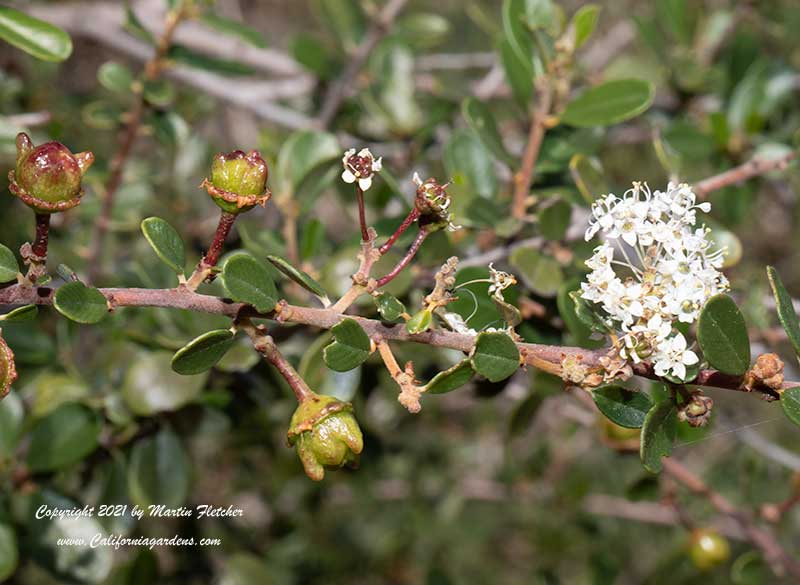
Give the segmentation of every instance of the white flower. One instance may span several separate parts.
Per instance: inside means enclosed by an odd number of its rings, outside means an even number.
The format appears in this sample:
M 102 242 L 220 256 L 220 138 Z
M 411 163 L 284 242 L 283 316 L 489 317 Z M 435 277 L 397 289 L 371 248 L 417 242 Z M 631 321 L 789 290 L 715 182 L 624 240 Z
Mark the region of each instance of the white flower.
M 362 191 L 368 190 L 371 186 L 374 173 L 379 172 L 382 168 L 382 158 L 375 159 L 369 149 L 365 148 L 356 154 L 355 149 L 350 149 L 345 152 L 342 160 L 343 164 L 344 170 L 341 176 L 346 183 L 351 184 L 357 181 Z
M 698 356 L 691 350 L 687 348 L 687 343 L 685 337 L 680 333 L 676 333 L 674 336 L 663 341 L 657 346 L 658 354 L 655 360 L 654 369 L 657 376 L 664 376 L 671 373 L 682 380 L 686 378 L 686 366 L 696 365 L 699 361 Z
M 633 360 L 650 359 L 657 365 L 657 375 L 669 372 L 684 378 L 687 366 L 697 363 L 697 356 L 686 348 L 686 339 L 674 329 L 677 323 L 694 323 L 709 297 L 729 289 L 728 281 L 721 271 L 725 250 L 713 250 L 708 228 L 695 226 L 698 212 L 705 213 L 711 209 L 708 203 L 697 203 L 697 196 L 688 185 L 669 183 L 665 191 L 652 190 L 644 183 L 635 183 L 621 197 L 611 194 L 603 196 L 592 206 L 592 215 L 585 235 L 587 240 L 599 234 L 604 240 L 585 263 L 591 271 L 581 285 L 581 297 L 598 305 L 600 317 L 619 333 L 616 344 L 621 358 Z

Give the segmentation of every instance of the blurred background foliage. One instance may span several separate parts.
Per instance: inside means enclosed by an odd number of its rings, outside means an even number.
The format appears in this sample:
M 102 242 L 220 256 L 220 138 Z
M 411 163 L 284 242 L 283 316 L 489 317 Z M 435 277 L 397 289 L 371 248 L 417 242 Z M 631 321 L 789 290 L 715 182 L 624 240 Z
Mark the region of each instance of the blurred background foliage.
M 750 544 L 716 516 L 708 503 L 643 470 L 635 452 L 637 440 L 583 410 L 548 376 L 529 370 L 500 383 L 476 382 L 451 394 L 425 398 L 421 414 L 411 417 L 396 401 L 397 388 L 375 356 L 351 373 L 331 372 L 320 359 L 330 334 L 297 327 L 274 328 L 275 339 L 315 390 L 353 401 L 366 438 L 359 471 L 328 474 L 320 485 L 307 480 L 285 437 L 295 398 L 243 338 L 211 373 L 185 377 L 170 370 L 170 355 L 199 333 L 228 325 L 225 318 L 160 309 L 124 308 L 94 327 L 77 326 L 44 309 L 35 322 L 2 326 L 17 359 L 20 378 L 0 405 L 0 573 L 11 583 L 204 584 L 553 583 L 779 583 Z M 589 202 L 607 190 L 623 191 L 633 179 L 660 186 L 673 176 L 692 183 L 758 155 L 777 156 L 794 147 L 800 120 L 800 5 L 794 1 L 675 0 L 598 2 L 597 28 L 575 57 L 574 89 L 619 78 L 652 82 L 656 99 L 646 113 L 619 124 L 557 126 L 546 134 L 533 191 L 532 220 L 521 228 L 509 215 L 511 184 L 526 139 L 533 86 L 513 53 L 514 31 L 502 13 L 516 3 L 487 0 L 411 0 L 368 56 L 335 118 L 324 130 L 313 126 L 324 96 L 369 34 L 379 3 L 354 0 L 218 0 L 205 18 L 179 28 L 166 77 L 143 88 L 150 107 L 115 203 L 100 286 L 173 287 L 173 275 L 159 262 L 138 230 L 141 219 L 157 214 L 178 227 L 196 262 L 209 242 L 218 218 L 213 203 L 198 187 L 215 151 L 258 148 L 270 163 L 273 202 L 241 219 L 227 248 L 290 257 L 322 282 L 332 296 L 343 293 L 357 265 L 358 229 L 352 188 L 338 180 L 343 150 L 368 144 L 386 167 L 367 194 L 368 217 L 382 237 L 390 234 L 411 205 L 413 172 L 452 180 L 454 218 L 467 229 L 429 237 L 414 267 L 387 288 L 415 308 L 431 284 L 432 272 L 451 254 L 461 257 L 460 283 L 485 276 L 489 260 L 520 276 L 520 283 L 508 297 L 526 317 L 518 331 L 528 341 L 592 346 L 585 329 L 561 315 L 590 252 L 582 237 Z M 4 168 L 13 168 L 15 135 L 19 130 L 96 153 L 84 201 L 76 210 L 54 217 L 49 258 L 83 274 L 100 198 L 151 33 L 163 20 L 163 0 L 130 2 L 20 2 L 17 6 L 65 28 L 73 36 L 74 52 L 63 64 L 40 62 L 8 46 L 0 49 L 0 154 Z M 731 250 L 728 271 L 757 347 L 790 354 L 775 320 L 762 267 L 775 264 L 791 292 L 800 293 L 795 253 L 799 173 L 793 168 L 714 193 L 711 217 L 718 237 Z M 713 425 L 700 431 L 682 428 L 675 452 L 725 496 L 746 509 L 784 500 L 799 488 L 795 435 L 777 410 L 750 397 L 711 391 L 716 403 Z M 240 506 L 243 519 L 34 520 L 32 511 L 43 502 L 63 506 L 123 503 Z M 55 546 L 57 536 L 97 533 L 222 538 L 222 546 L 119 551 Z M 732 560 L 702 573 L 687 556 L 689 536 L 666 496 L 677 500 L 696 526 L 714 525 L 731 536 Z M 14 250 L 32 237 L 32 216 L 13 196 L 0 197 L 3 243 Z M 396 347 L 399 361 L 412 360 L 424 380 L 461 358 L 457 353 L 409 344 Z M 480 283 L 452 307 L 478 328 L 496 324 L 499 316 Z M 789 552 L 800 546 L 800 515 L 790 510 L 774 528 Z M 566 22 L 584 3 L 564 0 L 542 19 L 543 30 Z M 313 303 L 306 292 L 283 281 L 283 294 L 293 303 Z M 787 379 L 797 379 L 795 363 L 787 363 Z M 25 464 L 33 475 L 16 481 Z M 357 310 L 376 314 L 369 302 Z

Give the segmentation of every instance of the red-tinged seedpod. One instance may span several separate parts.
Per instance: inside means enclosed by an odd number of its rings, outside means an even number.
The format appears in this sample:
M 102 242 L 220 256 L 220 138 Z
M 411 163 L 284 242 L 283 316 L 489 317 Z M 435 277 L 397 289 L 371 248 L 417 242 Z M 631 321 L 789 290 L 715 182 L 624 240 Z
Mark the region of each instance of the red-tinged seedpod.
M 257 205 L 264 206 L 269 199 L 271 194 L 266 185 L 268 177 L 268 166 L 258 151 L 254 150 L 247 153 L 237 150 L 226 154 L 221 152 L 215 156 L 212 163 L 210 180 L 205 178 L 201 186 L 205 188 L 216 204 L 224 211 L 231 214 L 237 214 L 251 209 Z

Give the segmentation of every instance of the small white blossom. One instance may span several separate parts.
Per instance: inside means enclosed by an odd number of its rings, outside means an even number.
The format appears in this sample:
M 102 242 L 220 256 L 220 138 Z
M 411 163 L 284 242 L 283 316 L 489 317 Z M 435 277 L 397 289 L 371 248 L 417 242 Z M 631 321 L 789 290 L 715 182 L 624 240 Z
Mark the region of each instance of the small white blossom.
M 516 277 L 506 272 L 498 270 L 493 267 L 493 262 L 488 265 L 490 272 L 490 285 L 488 291 L 490 295 L 500 302 L 505 302 L 503 291 L 509 287 L 517 283 Z
M 382 158 L 375 159 L 369 149 L 365 148 L 357 153 L 354 148 L 346 151 L 342 159 L 344 170 L 341 176 L 344 182 L 351 184 L 357 181 L 360 188 L 365 191 L 371 187 L 373 174 L 382 170 Z
M 673 328 L 678 323 L 691 323 L 696 320 L 705 302 L 712 296 L 728 289 L 728 281 L 720 271 L 724 260 L 724 250 L 712 251 L 708 227 L 695 227 L 697 212 L 708 213 L 711 204 L 697 202 L 695 194 L 689 185 L 669 183 L 665 191 L 651 191 L 647 184 L 635 183 L 621 198 L 611 194 L 605 195 L 592 206 L 592 215 L 585 236 L 587 241 L 599 233 L 604 240 L 585 263 L 590 271 L 581 287 L 581 297 L 600 306 L 602 318 L 620 333 L 617 345 L 621 357 L 636 362 L 649 358 L 655 365 L 657 375 L 674 374 L 682 379 L 686 374 L 686 367 L 698 363 L 697 355 L 687 347 L 685 337 Z

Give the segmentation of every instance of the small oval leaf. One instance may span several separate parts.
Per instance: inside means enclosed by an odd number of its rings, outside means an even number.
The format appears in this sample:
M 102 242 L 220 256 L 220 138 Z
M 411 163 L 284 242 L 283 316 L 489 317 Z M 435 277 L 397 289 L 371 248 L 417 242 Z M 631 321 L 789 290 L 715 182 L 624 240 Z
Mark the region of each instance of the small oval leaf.
M 391 294 L 384 292 L 372 297 L 380 314 L 382 319 L 389 322 L 397 322 L 401 320 L 406 311 L 404 304 Z
M 289 278 L 313 294 L 319 297 L 326 306 L 330 303 L 325 288 L 312 277 L 305 272 L 295 267 L 283 258 L 275 255 L 268 255 L 267 258 L 276 268 Z
M 184 244 L 176 229 L 169 223 L 159 217 L 149 217 L 142 221 L 141 228 L 145 237 L 159 258 L 174 271 L 180 275 L 184 274 L 184 269 L 186 261 Z
M 520 366 L 520 356 L 519 351 L 515 343 L 507 334 L 499 332 L 485 332 L 478 335 L 471 359 L 475 371 L 492 382 L 500 381 L 514 374 Z
M 369 337 L 360 325 L 354 319 L 346 318 L 330 329 L 334 337 L 334 341 L 323 349 L 323 359 L 330 369 L 340 372 L 349 371 L 362 364 L 369 356 L 371 352 L 371 343 Z
M 275 284 L 266 268 L 247 253 L 237 253 L 229 258 L 225 263 L 222 274 L 225 288 L 233 300 L 251 305 L 258 311 L 264 313 L 270 312 L 274 309 L 279 297 Z
M 0 582 L 8 578 L 16 571 L 19 558 L 19 554 L 16 534 L 12 526 L 5 524 L 0 524 Z
M 651 105 L 655 94 L 654 87 L 651 82 L 635 79 L 610 81 L 591 88 L 585 91 L 568 105 L 561 117 L 561 122 L 576 127 L 604 126 L 619 123 L 632 118 L 644 112 Z
M 178 508 L 186 502 L 191 486 L 191 464 L 187 453 L 175 433 L 169 430 L 162 430 L 157 435 L 140 440 L 133 446 L 127 476 L 128 489 L 132 502 L 142 507 L 153 505 L 163 505 L 169 508 Z
M 494 117 L 488 107 L 484 103 L 473 97 L 468 97 L 462 103 L 462 114 L 469 126 L 473 129 L 480 140 L 487 149 L 498 159 L 512 166 L 517 164 L 516 160 L 509 154 L 504 145 L 496 124 Z
M 784 412 L 791 422 L 792 422 L 800 427 L 800 387 L 795 387 L 787 388 L 780 394 L 780 402 Z
M 241 22 L 223 17 L 212 13 L 207 13 L 202 16 L 202 22 L 218 32 L 238 38 L 248 44 L 258 48 L 267 48 L 267 42 L 261 33 L 257 30 Z
M 646 416 L 642 427 L 640 447 L 640 457 L 645 469 L 653 473 L 659 473 L 662 468 L 661 458 L 665 456 L 670 456 L 676 435 L 677 409 L 670 399 L 666 399 L 652 407 Z
M 800 356 L 800 322 L 795 311 L 791 296 L 785 288 L 779 275 L 774 267 L 768 265 L 767 270 L 768 279 L 775 299 L 777 315 L 797 355 Z
M 176 372 L 183 375 L 192 375 L 201 373 L 213 368 L 232 346 L 234 339 L 234 333 L 228 329 L 221 329 L 208 332 L 197 337 L 175 353 L 171 361 L 172 369 Z
M 49 23 L 33 17 L 23 12 L 7 7 L 0 7 L 0 38 L 35 57 L 45 61 L 60 62 L 66 60 L 72 52 L 72 42 L 68 34 L 61 29 Z
M 113 61 L 109 61 L 100 66 L 97 72 L 97 77 L 100 84 L 106 89 L 113 92 L 121 93 L 125 93 L 129 91 L 134 79 L 130 69 L 124 65 Z
M 37 422 L 30 434 L 30 444 L 27 456 L 28 467 L 34 472 L 49 471 L 71 466 L 91 453 L 98 445 L 98 440 L 102 426 L 100 418 L 97 414 L 81 404 L 71 402 L 62 405 Z
M 0 321 L 4 321 L 10 323 L 17 323 L 30 321 L 36 318 L 38 314 L 38 307 L 35 305 L 27 305 L 17 308 L 4 315 L 0 316 Z
M 4 283 L 16 280 L 19 272 L 19 266 L 16 258 L 13 252 L 4 245 L 0 244 L 0 282 Z
M 79 281 L 72 281 L 58 288 L 54 296 L 53 305 L 62 315 L 76 322 L 86 324 L 94 324 L 103 319 L 108 313 L 108 304 L 104 295 L 96 288 L 88 287 Z
M 617 385 L 609 385 L 592 390 L 592 396 L 599 410 L 610 420 L 620 426 L 628 428 L 641 428 L 644 423 L 647 414 L 654 405 L 648 395 L 641 392 L 632 391 Z
M 435 375 L 425 386 L 425 392 L 432 394 L 442 394 L 451 392 L 463 386 L 471 380 L 475 373 L 470 359 L 465 359 L 450 368 Z
M 733 375 L 743 375 L 750 366 L 750 347 L 745 320 L 735 303 L 730 297 L 724 294 L 719 294 L 708 300 L 699 315 L 697 329 L 697 339 L 704 356 L 711 366 L 725 373 Z

